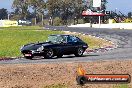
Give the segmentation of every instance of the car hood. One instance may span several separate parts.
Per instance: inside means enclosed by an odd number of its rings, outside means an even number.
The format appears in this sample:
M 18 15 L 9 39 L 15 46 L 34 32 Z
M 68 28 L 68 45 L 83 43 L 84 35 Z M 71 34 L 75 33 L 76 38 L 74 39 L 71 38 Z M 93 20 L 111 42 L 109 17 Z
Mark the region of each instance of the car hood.
M 52 43 L 46 42 L 42 43 L 34 43 L 28 44 L 23 46 L 21 50 L 23 51 L 24 50 L 37 50 L 39 47 L 44 46 L 44 47 L 50 45 L 52 45 Z

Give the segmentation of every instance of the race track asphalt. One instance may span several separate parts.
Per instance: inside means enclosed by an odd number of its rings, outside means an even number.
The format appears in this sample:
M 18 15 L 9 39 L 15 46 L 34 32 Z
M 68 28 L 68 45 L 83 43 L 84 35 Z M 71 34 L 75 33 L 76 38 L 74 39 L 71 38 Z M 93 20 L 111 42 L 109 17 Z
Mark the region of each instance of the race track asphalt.
M 111 50 L 103 52 L 99 52 L 95 53 L 85 54 L 84 57 L 74 57 L 73 55 L 67 56 L 65 56 L 62 58 L 45 59 L 41 58 L 36 58 L 33 60 L 29 60 L 22 58 L 17 58 L 13 60 L 10 60 L 0 61 L 0 64 L 21 64 L 25 63 L 23 64 L 34 63 L 58 63 L 69 62 L 67 63 L 76 62 L 86 62 L 102 60 L 102 61 L 107 60 L 105 61 L 110 60 L 125 60 L 130 59 L 128 60 L 132 59 L 132 30 L 118 29 L 111 29 L 89 28 L 81 28 L 83 27 L 75 28 L 71 28 L 64 26 L 60 27 L 52 26 L 45 26 L 45 28 L 43 29 L 50 30 L 57 30 L 66 31 L 77 32 L 81 33 L 88 34 L 98 37 L 103 38 L 109 40 L 113 42 L 117 45 L 118 45 L 116 49 Z

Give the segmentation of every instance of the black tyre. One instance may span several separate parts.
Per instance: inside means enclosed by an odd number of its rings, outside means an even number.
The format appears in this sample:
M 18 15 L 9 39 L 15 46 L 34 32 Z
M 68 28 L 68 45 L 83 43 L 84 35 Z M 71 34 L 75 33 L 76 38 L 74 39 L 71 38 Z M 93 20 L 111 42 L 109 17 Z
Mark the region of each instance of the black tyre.
M 82 76 L 78 76 L 76 79 L 78 85 L 82 85 L 86 84 L 87 80 L 86 77 Z
M 30 56 L 25 56 L 26 59 L 32 59 L 34 57 Z
M 54 55 L 54 53 L 52 49 L 48 49 L 46 52 L 46 53 L 44 57 L 48 59 L 51 59 Z
M 64 55 L 61 54 L 56 56 L 58 57 L 56 58 L 60 58 Z
M 83 56 L 84 50 L 84 49 L 80 47 L 81 48 L 78 48 L 75 54 L 75 56 L 79 57 Z

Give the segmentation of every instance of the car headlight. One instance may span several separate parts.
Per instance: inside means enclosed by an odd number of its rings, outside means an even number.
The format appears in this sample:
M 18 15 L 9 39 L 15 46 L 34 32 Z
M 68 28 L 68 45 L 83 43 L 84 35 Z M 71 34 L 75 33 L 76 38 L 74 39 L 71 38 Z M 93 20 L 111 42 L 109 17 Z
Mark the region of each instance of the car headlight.
M 38 48 L 37 51 L 43 51 L 44 47 L 42 46 Z
M 24 45 L 20 47 L 20 50 L 22 50 L 24 46 Z

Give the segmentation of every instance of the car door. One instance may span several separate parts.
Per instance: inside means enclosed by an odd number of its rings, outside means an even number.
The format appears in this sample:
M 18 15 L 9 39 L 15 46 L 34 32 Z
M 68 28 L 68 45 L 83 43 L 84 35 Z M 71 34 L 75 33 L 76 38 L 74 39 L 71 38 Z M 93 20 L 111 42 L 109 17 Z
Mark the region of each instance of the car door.
M 57 46 L 58 46 L 58 53 L 60 53 L 60 54 L 68 54 L 69 51 L 70 44 L 67 43 L 67 36 L 64 35 L 60 36 L 60 39 L 59 40 L 61 40 L 60 43 Z M 61 39 L 62 39 L 62 40 Z
M 67 41 L 67 45 L 68 49 L 67 47 L 69 53 L 72 53 L 73 54 L 76 50 L 78 46 L 77 43 L 78 43 L 76 37 L 72 36 L 68 36 Z
M 64 54 L 71 54 L 71 48 L 72 44 L 67 42 L 67 40 L 68 36 L 63 36 L 64 40 L 61 44 L 62 48 Z

